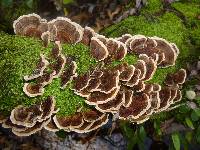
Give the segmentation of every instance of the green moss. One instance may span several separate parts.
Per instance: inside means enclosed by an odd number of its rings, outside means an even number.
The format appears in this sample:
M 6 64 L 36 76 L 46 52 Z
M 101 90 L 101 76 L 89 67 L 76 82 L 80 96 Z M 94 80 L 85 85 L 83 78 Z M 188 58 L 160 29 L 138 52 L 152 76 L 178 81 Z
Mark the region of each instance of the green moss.
M 77 69 L 78 74 L 81 74 L 89 70 L 87 69 L 95 65 L 96 63 L 95 59 L 93 59 L 93 58 L 88 55 L 90 55 L 89 50 L 85 45 L 81 44 L 77 44 L 76 46 L 72 45 L 68 45 L 64 44 L 63 47 L 64 54 L 65 53 L 67 54 L 75 57 L 73 57 L 77 63 L 78 69 L 77 67 L 78 71 Z
M 197 15 L 199 15 L 200 13 L 200 5 L 199 3 L 191 2 L 184 2 L 186 3 L 180 2 L 174 2 L 176 3 L 172 3 L 172 6 L 178 10 L 185 15 L 188 19 L 193 20 L 191 19 L 195 20 L 197 19 Z
M 192 43 L 193 44 L 198 46 L 199 48 L 200 46 L 200 19 L 198 19 L 198 17 L 200 14 L 200 3 L 196 2 L 187 2 L 183 3 L 177 2 L 175 4 L 174 2 L 172 6 L 182 13 L 186 17 L 186 21 L 191 39 L 190 39 Z
M 0 59 L 0 84 L 1 82 L 0 91 L 1 91 L 0 96 L 1 101 L 0 102 L 0 111 L 7 114 L 16 106 L 20 104 L 28 106 L 34 104 L 39 101 L 44 100 L 48 96 L 53 95 L 56 99 L 57 105 L 60 109 L 59 114 L 64 115 L 68 115 L 74 113 L 77 109 L 77 107 L 83 106 L 83 99 L 79 96 L 75 95 L 69 86 L 64 90 L 60 89 L 60 79 L 54 79 L 52 83 L 45 88 L 45 94 L 38 98 L 30 98 L 25 95 L 22 89 L 24 83 L 23 76 L 31 74 L 37 63 L 41 52 L 47 56 L 48 56 L 52 46 L 45 48 L 42 46 L 41 41 L 30 38 L 21 37 L 8 35 L 0 33 L 0 54 L 1 52 Z M 96 63 L 89 55 L 89 50 L 87 47 L 80 44 L 76 45 L 63 45 L 63 52 L 64 54 L 73 56 L 79 67 L 78 72 L 80 74 L 85 72 Z
M 160 11 L 160 10 L 162 7 L 162 0 L 148 0 L 147 3 L 146 7 L 143 8 L 142 11 L 143 14 L 148 13 L 154 13 Z

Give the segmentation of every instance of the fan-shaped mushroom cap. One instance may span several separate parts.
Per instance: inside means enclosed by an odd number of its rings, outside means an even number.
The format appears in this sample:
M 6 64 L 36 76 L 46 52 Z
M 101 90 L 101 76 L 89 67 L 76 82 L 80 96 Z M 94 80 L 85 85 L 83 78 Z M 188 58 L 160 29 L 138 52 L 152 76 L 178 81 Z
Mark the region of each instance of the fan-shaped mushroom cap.
M 130 80 L 125 83 L 126 86 L 133 87 L 133 86 L 138 84 L 139 80 L 139 75 L 140 77 L 141 71 L 139 69 L 135 69 L 134 73 Z
M 157 44 L 156 49 L 157 49 L 165 54 L 165 60 L 160 63 L 160 64 L 162 67 L 166 67 L 174 65 L 178 54 L 176 54 L 180 52 L 178 52 L 178 48 L 174 45 L 176 44 L 172 44 L 170 43 L 164 39 L 156 37 L 152 37 L 152 39 L 156 41 Z
M 69 132 L 70 131 L 74 131 L 78 133 L 84 133 L 89 132 L 96 129 L 100 127 L 108 122 L 108 114 L 104 114 L 99 112 L 96 110 L 92 110 L 88 112 L 78 113 L 77 113 L 74 115 L 66 117 L 62 117 L 54 116 L 53 119 L 56 125 L 59 129 L 64 129 L 64 130 Z
M 110 93 L 111 91 L 117 87 L 118 87 L 119 83 L 119 78 L 120 72 L 117 70 L 112 71 L 108 70 L 104 70 L 103 74 L 100 79 L 101 80 L 101 84 L 99 85 L 98 90 L 99 91 L 106 93 Z
M 154 90 L 153 87 L 154 89 L 153 85 L 154 84 L 146 83 L 145 84 L 145 90 L 144 88 L 143 92 L 148 94 L 152 92 Z
M 41 122 L 45 121 L 49 118 L 50 118 L 53 113 L 55 113 L 54 108 L 55 110 L 55 99 L 52 97 L 48 97 L 46 100 L 39 105 L 35 105 L 28 107 L 18 106 L 14 109 L 12 111 L 10 116 L 10 120 L 12 123 L 11 125 L 10 123 L 10 128 L 11 128 L 16 131 L 23 131 L 21 130 L 25 131 L 26 129 L 34 127 L 37 123 L 37 122 Z
M 129 107 L 130 106 L 132 102 L 133 90 L 128 89 L 124 89 L 124 91 L 123 91 L 125 95 L 124 102 L 123 106 L 125 107 Z
M 91 54 L 97 61 L 101 61 L 108 57 L 109 54 L 107 48 L 102 41 L 101 41 L 96 37 L 92 37 L 91 40 L 90 44 Z
M 154 53 L 158 54 L 158 61 L 157 61 L 160 66 L 165 67 L 171 66 L 175 64 L 176 59 L 179 52 L 179 51 L 177 47 L 174 43 L 170 43 L 168 42 L 164 39 L 156 37 L 147 37 L 140 35 L 136 35 L 131 38 L 129 38 L 126 42 L 127 47 L 129 47 L 131 51 L 137 54 L 145 54 L 151 57 L 155 54 Z
M 135 68 L 133 65 L 129 65 L 131 66 L 127 66 L 124 70 L 124 71 L 121 72 L 119 78 L 119 80 L 124 81 L 129 81 L 134 74 Z
M 104 114 L 106 115 L 101 118 L 101 119 L 94 122 L 91 127 L 88 128 L 88 132 L 94 131 L 95 130 L 101 127 L 106 124 L 109 120 L 109 115 L 108 114 Z
M 140 73 L 139 79 L 144 79 L 146 77 L 147 67 L 148 63 L 147 65 L 146 62 L 143 60 L 138 60 L 136 64 L 134 64 L 134 66 L 135 68 L 140 70 L 141 74 Z
M 136 53 L 137 54 L 145 54 L 142 52 L 140 53 L 140 50 L 144 48 L 144 44 L 147 40 L 147 38 L 145 36 L 141 35 L 135 35 L 130 38 L 125 42 L 126 46 L 130 48 L 130 50 Z
M 61 88 L 64 89 L 67 85 L 76 75 L 76 73 L 77 65 L 75 61 L 73 61 L 69 64 L 68 68 L 65 69 L 63 73 L 62 73 L 60 77 L 61 77 Z
M 85 89 L 86 91 L 91 92 L 98 91 L 98 88 L 101 83 L 101 80 L 97 78 L 91 78 L 89 81 L 88 85 Z
M 159 65 L 165 60 L 165 56 L 164 52 L 159 52 L 157 53 L 158 55 L 157 65 Z
M 54 132 L 60 131 L 59 130 L 54 121 L 53 118 L 51 118 L 49 123 L 45 126 L 44 127 L 46 130 Z
M 171 92 L 171 94 L 170 103 L 169 101 L 170 105 L 174 103 L 174 99 L 176 98 L 177 92 L 178 89 L 176 88 L 170 88 Z
M 74 91 L 74 93 L 82 97 L 88 98 L 89 97 L 91 93 L 88 91 L 86 90 L 88 89 L 83 88 L 85 89 L 83 89 L 80 91 Z
M 35 132 L 39 131 L 50 122 L 50 118 L 42 122 L 38 122 L 32 127 L 25 129 L 27 130 L 22 131 L 18 131 L 12 130 L 13 133 L 18 136 L 30 136 L 32 134 L 37 133 Z
M 106 44 L 107 49 L 109 53 L 109 55 L 114 55 L 119 47 L 120 47 L 120 42 L 112 38 L 109 38 Z
M 59 129 L 64 129 L 62 130 L 69 131 L 70 129 L 71 117 L 58 117 L 56 114 L 53 118 L 53 120 L 56 125 Z
M 20 35 L 35 37 L 40 38 L 43 32 L 46 32 L 48 29 L 47 21 L 44 19 L 40 19 L 42 18 L 38 15 L 33 13 L 34 14 L 25 15 L 21 16 L 16 20 L 14 21 L 13 26 L 15 34 Z
M 84 88 L 88 86 L 90 80 L 90 76 L 89 73 L 85 73 L 84 75 L 80 75 L 74 78 L 74 87 L 75 91 L 80 91 L 84 89 Z
M 148 95 L 144 93 L 141 93 L 137 95 L 133 95 L 132 97 L 132 101 L 129 107 L 124 107 L 122 106 L 119 110 L 119 119 L 125 119 L 125 120 L 130 118 L 135 119 L 139 118 L 142 115 L 150 108 L 151 104 L 150 100 Z
M 107 123 L 109 119 L 108 120 L 109 115 L 107 114 L 102 114 L 98 119 L 91 122 L 84 121 L 83 125 L 81 127 L 72 129 L 72 131 L 74 131 L 78 133 L 85 133 L 90 132 L 99 128 Z
M 177 103 L 177 102 L 181 101 L 182 97 L 182 93 L 180 89 L 177 89 L 176 97 L 173 99 L 173 103 Z
M 160 98 L 159 92 L 155 91 L 154 91 L 152 92 L 151 92 L 150 96 L 151 102 L 151 104 L 152 114 L 155 109 L 159 109 L 161 101 Z M 151 114 L 150 112 L 149 114 Z
M 152 107 L 148 107 L 150 108 L 146 110 L 146 112 L 137 119 L 135 119 L 131 118 L 130 121 L 132 122 L 136 122 L 138 124 L 142 123 L 148 120 L 152 114 L 153 112 L 154 114 L 154 110 L 157 110 L 160 106 L 160 102 L 159 91 L 155 91 L 158 90 L 158 86 L 159 85 L 155 84 L 157 86 L 154 90 L 153 88 L 154 84 L 149 84 L 146 86 L 153 85 L 150 87 L 152 87 L 150 92 L 148 93 L 150 100 L 150 106 Z
M 59 117 L 55 115 L 53 118 L 54 122 L 59 129 L 62 129 L 66 131 L 69 131 L 73 128 L 78 128 L 82 126 L 84 122 L 83 121 L 83 117 L 81 113 L 77 113 L 71 116 L 63 117 Z
M 87 27 L 84 28 L 83 35 L 81 42 L 82 43 L 89 46 L 91 41 L 91 38 L 95 36 L 95 33 L 93 29 L 89 27 L 85 26 Z
M 55 74 L 53 77 L 54 78 L 58 78 L 61 74 L 63 70 L 66 63 L 66 57 L 65 56 L 61 54 L 62 55 L 60 55 L 56 58 L 56 62 L 52 64 L 51 63 L 51 68 L 53 71 L 54 69 L 56 73 Z
M 146 81 L 150 80 L 153 76 L 157 68 L 157 65 L 155 61 L 151 58 L 149 58 L 146 54 L 143 54 L 139 55 L 139 58 L 143 60 L 145 62 L 146 66 L 146 72 L 145 76 L 142 80 Z
M 120 61 L 126 56 L 127 52 L 127 48 L 125 44 L 120 42 L 119 45 L 119 47 L 116 51 L 115 55 L 114 56 L 115 60 L 119 60 Z
M 144 81 L 142 81 L 140 80 L 137 85 L 134 85 L 133 88 L 136 92 L 141 92 L 145 89 L 145 85 Z
M 156 110 L 156 112 L 160 112 L 167 109 L 170 105 L 171 95 L 171 89 L 167 87 L 163 87 L 159 92 L 160 102 L 160 106 L 158 110 Z
M 128 39 L 132 37 L 133 36 L 129 34 L 125 34 L 120 37 L 116 38 L 116 40 L 121 41 L 119 42 L 125 43 Z
M 107 38 L 103 35 L 101 35 L 97 33 L 96 32 L 95 37 L 99 40 L 106 46 L 107 42 L 108 42 L 108 38 Z
M 46 60 L 44 55 L 42 54 L 40 54 L 40 59 L 33 74 L 32 75 L 28 75 L 24 76 L 24 80 L 27 81 L 32 80 L 41 76 L 42 76 L 44 71 L 49 64 L 50 63 Z
M 53 96 L 49 96 L 45 101 L 40 104 L 40 109 L 41 107 L 42 114 L 39 118 L 38 121 L 41 122 L 51 117 L 54 112 L 55 107 L 56 103 L 55 98 Z
M 104 117 L 109 115 L 107 114 L 101 113 L 96 110 L 91 110 L 93 111 L 85 112 L 83 114 L 83 122 L 82 126 L 77 128 L 73 128 L 72 130 L 78 133 L 84 133 L 92 131 L 91 129 L 92 129 L 91 127 L 93 126 L 94 128 L 93 124 L 96 124 L 97 121 L 97 123 L 101 120 L 104 118 L 106 118 Z M 100 126 L 104 125 L 104 123 L 108 123 L 106 122 L 103 123 L 102 121 L 101 121 L 102 123 L 102 125 L 98 124 L 101 125 L 98 127 L 102 127 Z
M 19 131 L 23 131 L 27 129 L 27 127 L 20 125 L 13 124 L 11 120 L 9 119 L 11 118 L 8 118 L 3 122 L 2 127 L 5 128 L 12 128 L 12 130 Z
M 34 97 L 38 96 L 43 95 L 44 91 L 44 85 L 40 83 L 36 84 L 38 83 L 35 84 L 33 83 L 25 83 L 23 89 L 24 93 L 28 96 L 30 97 Z
M 83 36 L 83 30 L 81 26 L 71 21 L 70 19 L 62 17 L 57 17 L 57 18 L 49 22 L 48 21 L 49 30 L 52 34 L 53 33 L 52 29 L 53 31 L 56 27 L 56 36 L 54 35 L 52 35 L 56 37 L 56 39 L 53 39 L 60 41 L 64 43 L 75 44 L 81 41 Z
M 104 114 L 96 110 L 91 110 L 89 111 L 83 112 L 82 114 L 85 121 L 89 122 L 93 122 L 98 120 L 102 118 L 103 115 Z
M 24 122 L 28 120 L 29 118 L 29 111 L 28 113 L 27 108 L 24 107 L 20 105 L 21 106 L 17 106 L 15 109 L 14 108 L 11 112 L 10 120 L 15 124 L 18 125 L 24 125 Z M 41 114 L 41 111 L 40 112 Z
M 41 36 L 41 38 L 43 42 L 44 47 L 47 47 L 50 42 L 50 32 L 48 31 L 44 32 L 43 32 Z
M 109 101 L 113 100 L 116 96 L 120 88 L 121 87 L 116 87 L 116 88 L 111 91 L 111 92 L 106 94 L 106 93 L 101 92 L 97 91 L 96 92 L 92 92 L 89 96 L 85 101 L 86 103 L 90 105 L 103 104 L 108 102 Z
M 117 96 L 113 99 L 109 101 L 106 103 L 96 105 L 96 106 L 95 108 L 101 112 L 105 112 L 103 113 L 108 112 L 114 113 L 118 112 L 119 108 L 123 105 L 121 104 L 124 104 L 125 100 L 125 94 L 122 92 L 118 92 Z
M 184 69 L 179 69 L 181 70 L 177 70 L 179 71 L 173 74 L 168 74 L 165 81 L 165 84 L 169 86 L 175 86 L 173 85 L 183 84 L 185 82 L 186 78 L 186 70 Z
M 56 71 L 55 70 L 50 72 L 49 72 L 46 70 L 44 70 L 43 75 L 37 78 L 36 79 L 36 83 L 39 83 L 43 85 L 44 86 L 48 85 L 49 84 L 53 81 L 53 78 L 56 73 Z
M 130 49 L 130 52 L 133 52 L 139 55 L 140 54 L 145 54 L 149 56 L 149 57 L 153 55 L 153 54 L 159 52 L 153 48 L 157 45 L 156 44 L 155 40 L 152 39 L 144 36 L 142 35 L 134 35 L 133 37 L 128 39 L 126 43 L 127 47 L 131 48 Z
M 27 127 L 33 127 L 36 123 L 39 117 L 41 117 L 42 113 L 42 111 L 38 105 L 34 105 L 32 106 L 28 108 L 29 107 L 18 106 L 14 109 L 12 111 L 10 116 L 10 120 L 11 120 L 13 124 L 20 125 Z

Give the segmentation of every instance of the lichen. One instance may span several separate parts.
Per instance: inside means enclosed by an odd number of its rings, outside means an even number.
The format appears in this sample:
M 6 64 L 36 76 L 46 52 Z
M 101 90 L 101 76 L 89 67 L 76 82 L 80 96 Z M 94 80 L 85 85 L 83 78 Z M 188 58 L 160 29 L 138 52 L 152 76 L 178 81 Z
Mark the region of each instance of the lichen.
M 145 14 L 150 13 L 154 13 L 159 11 L 162 7 L 162 1 L 160 0 L 149 0 L 148 2 L 147 0 L 146 8 L 145 6 L 143 10 L 142 8 L 142 13 L 144 14 L 147 13 Z

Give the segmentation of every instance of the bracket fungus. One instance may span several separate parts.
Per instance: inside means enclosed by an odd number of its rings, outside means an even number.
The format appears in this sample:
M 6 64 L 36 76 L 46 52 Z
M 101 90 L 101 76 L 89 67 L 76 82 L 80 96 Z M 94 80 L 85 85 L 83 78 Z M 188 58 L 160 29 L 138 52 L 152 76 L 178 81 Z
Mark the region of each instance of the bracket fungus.
M 19 136 L 28 136 L 44 128 L 50 131 L 55 132 L 62 129 L 68 132 L 73 131 L 80 133 L 84 133 L 89 132 L 101 127 L 108 122 L 110 114 L 118 114 L 120 119 L 129 121 L 138 124 L 147 121 L 153 115 L 165 111 L 173 105 L 180 101 L 182 97 L 181 89 L 180 85 L 184 84 L 186 77 L 186 73 L 185 69 L 180 69 L 175 73 L 171 73 L 167 75 L 163 85 L 156 83 L 149 82 L 155 77 L 157 69 L 163 69 L 175 65 L 176 60 L 180 52 L 176 45 L 158 37 L 149 37 L 142 35 L 135 35 L 125 34 L 117 38 L 108 38 L 102 35 L 95 33 L 93 29 L 89 27 L 82 28 L 81 26 L 67 18 L 60 17 L 48 22 L 35 14 L 20 16 L 13 24 L 14 30 L 17 35 L 36 37 L 42 40 L 46 49 L 49 43 L 53 41 L 54 45 L 48 54 L 41 54 L 39 61 L 34 70 L 32 75 L 28 75 L 24 76 L 24 84 L 23 91 L 29 98 L 34 97 L 46 96 L 45 89 L 55 80 L 60 82 L 60 91 L 71 90 L 74 96 L 82 97 L 83 101 L 90 109 L 74 113 L 66 116 L 61 116 L 57 113 L 59 109 L 56 102 L 60 97 L 51 95 L 44 101 L 28 107 L 21 105 L 15 107 L 11 112 L 9 118 L 0 117 L 0 121 L 5 128 L 12 128 L 13 133 Z M 79 58 L 74 59 L 62 49 L 63 43 L 74 45 L 80 43 L 90 49 L 83 53 L 89 53 L 90 57 L 96 59 L 96 64 L 92 66 L 88 70 L 81 73 L 78 72 L 80 63 Z M 133 55 L 137 57 L 136 61 L 127 62 L 125 58 Z M 113 65 L 112 62 L 118 62 L 117 65 Z
M 74 131 L 78 133 L 84 133 L 89 132 L 95 130 L 108 122 L 108 120 L 109 114 L 105 114 L 97 111 L 98 110 L 89 110 L 91 111 L 84 112 L 80 113 L 82 112 L 77 113 L 72 116 L 64 117 L 59 117 L 55 115 L 53 118 L 53 122 L 54 122 L 58 129 L 62 129 L 69 132 L 70 131 Z
M 19 106 L 12 110 L 10 117 L 5 120 L 2 125 L 5 128 L 12 128 L 12 132 L 17 135 L 20 136 L 28 136 L 40 130 L 50 122 L 51 115 L 52 116 L 55 112 L 54 113 L 55 107 L 55 101 L 54 97 L 48 97 L 47 99 L 39 104 L 34 105 L 29 107 Z
M 47 21 L 46 19 L 42 19 L 39 15 L 35 14 L 28 14 L 30 15 L 25 15 L 21 16 L 16 20 L 14 21 L 13 26 L 15 34 L 20 35 L 33 37 L 40 38 L 42 34 L 43 33 L 47 31 L 48 30 L 48 26 Z

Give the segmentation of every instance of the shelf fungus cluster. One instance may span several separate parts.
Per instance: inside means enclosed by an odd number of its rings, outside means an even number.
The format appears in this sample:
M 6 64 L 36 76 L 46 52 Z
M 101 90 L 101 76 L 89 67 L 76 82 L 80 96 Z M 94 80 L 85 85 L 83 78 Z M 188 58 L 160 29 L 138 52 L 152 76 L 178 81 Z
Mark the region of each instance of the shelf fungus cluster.
M 13 133 L 19 136 L 28 136 L 40 130 L 50 122 L 51 116 L 55 114 L 57 111 L 56 107 L 55 106 L 55 101 L 54 97 L 48 97 L 47 99 L 39 104 L 38 104 L 28 107 L 21 106 L 21 105 L 12 110 L 10 117 L 5 120 L 2 125 L 5 128 L 11 128 Z
M 96 68 L 92 71 L 83 75 L 74 78 L 75 83 L 74 88 L 75 93 L 85 98 L 85 102 L 89 105 L 93 105 L 96 109 L 103 113 L 113 113 L 111 114 L 119 113 L 119 119 L 130 120 L 131 122 L 142 123 L 147 120 L 148 120 L 151 115 L 163 111 L 167 110 L 171 105 L 181 100 L 181 92 L 178 85 L 180 85 L 184 83 L 186 77 L 186 73 L 184 69 L 180 69 L 177 73 L 169 76 L 176 76 L 179 78 L 171 78 L 167 77 L 165 81 L 173 80 L 177 84 L 162 86 L 155 83 L 151 83 L 145 82 L 151 79 L 155 72 L 157 67 L 156 61 L 149 57 L 145 54 L 141 54 L 136 64 L 130 65 L 124 63 L 112 68 Z
M 51 126 L 47 126 L 47 128 L 54 129 L 62 129 L 65 131 L 73 131 L 79 133 L 85 133 L 90 132 L 97 129 L 102 126 L 106 124 L 108 122 L 109 118 L 108 119 L 109 115 L 110 114 L 102 113 L 94 109 L 86 112 L 78 112 L 72 116 L 68 117 L 70 116 L 64 117 L 54 116 L 52 122 Z
M 13 24 L 14 30 L 17 35 L 29 36 L 39 38 L 43 41 L 45 48 L 51 41 L 55 44 L 48 56 L 41 54 L 37 65 L 32 74 L 24 76 L 24 84 L 23 91 L 29 97 L 35 97 L 43 95 L 45 91 L 45 86 L 48 86 L 56 78 L 60 78 L 60 87 L 63 91 L 70 81 L 72 84 L 72 89 L 76 95 L 83 97 L 86 104 L 90 105 L 90 110 L 81 112 L 77 111 L 74 115 L 68 116 L 60 116 L 56 114 L 59 110 L 56 106 L 55 98 L 51 95 L 44 101 L 40 103 L 29 107 L 19 106 L 13 109 L 9 118 L 0 117 L 3 127 L 8 128 L 12 128 L 13 133 L 20 136 L 28 136 L 44 128 L 51 131 L 55 132 L 61 129 L 68 131 L 74 131 L 80 133 L 84 133 L 92 131 L 102 126 L 108 122 L 108 118 L 110 114 L 117 114 L 119 119 L 126 120 L 137 124 L 142 123 L 149 119 L 152 115 L 167 110 L 182 99 L 181 88 L 185 81 L 186 77 L 186 73 L 185 69 L 181 69 L 174 73 L 168 74 L 162 86 L 157 83 L 149 82 L 154 76 L 158 68 L 161 69 L 175 65 L 176 60 L 180 52 L 176 45 L 158 37 L 149 37 L 142 35 L 135 35 L 125 34 L 117 38 L 107 38 L 104 36 L 96 33 L 89 27 L 82 28 L 81 26 L 67 18 L 62 17 L 58 17 L 52 21 L 48 21 L 35 14 L 20 16 Z M 78 66 L 73 58 L 63 54 L 61 43 L 73 44 L 81 43 L 89 47 L 91 56 L 98 62 L 96 66 L 83 74 L 78 74 L 76 71 Z M 128 55 L 136 55 L 137 59 L 135 63 L 129 64 L 124 61 L 115 66 L 109 65 L 114 61 L 120 62 Z

